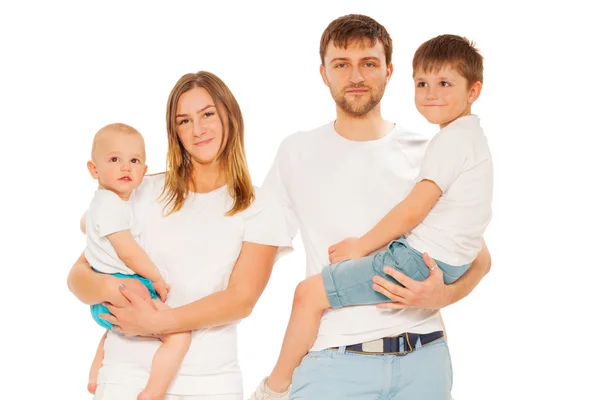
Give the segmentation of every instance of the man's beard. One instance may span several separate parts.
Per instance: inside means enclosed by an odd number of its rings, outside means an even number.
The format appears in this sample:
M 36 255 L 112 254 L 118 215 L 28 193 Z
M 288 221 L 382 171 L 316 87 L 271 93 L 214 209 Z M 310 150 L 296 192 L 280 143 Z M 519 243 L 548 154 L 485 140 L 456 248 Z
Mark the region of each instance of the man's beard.
M 335 102 L 346 114 L 358 118 L 363 117 L 376 107 L 380 102 L 385 90 L 385 85 L 378 87 L 374 90 L 370 87 L 363 85 L 352 85 L 344 89 L 342 93 L 330 91 Z M 368 89 L 370 97 L 366 103 L 362 104 L 353 103 L 345 98 L 344 92 L 349 89 Z

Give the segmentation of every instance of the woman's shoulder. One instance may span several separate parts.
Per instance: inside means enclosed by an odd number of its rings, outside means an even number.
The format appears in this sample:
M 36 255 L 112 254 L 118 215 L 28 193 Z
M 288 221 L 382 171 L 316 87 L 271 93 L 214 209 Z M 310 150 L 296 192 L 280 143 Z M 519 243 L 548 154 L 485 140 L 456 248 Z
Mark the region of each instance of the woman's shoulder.
M 143 178 L 142 182 L 134 192 L 135 200 L 136 202 L 148 200 L 156 200 L 162 192 L 164 187 L 165 177 L 165 173 L 159 173 L 147 175 Z

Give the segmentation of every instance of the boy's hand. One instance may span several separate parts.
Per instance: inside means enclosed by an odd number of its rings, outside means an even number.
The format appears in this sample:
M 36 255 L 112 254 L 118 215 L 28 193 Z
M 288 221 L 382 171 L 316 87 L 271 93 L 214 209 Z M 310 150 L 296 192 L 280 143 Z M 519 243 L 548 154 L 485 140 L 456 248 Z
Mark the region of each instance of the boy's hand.
M 161 301 L 165 302 L 167 298 L 167 296 L 170 290 L 170 287 L 162 277 L 161 279 L 156 281 L 152 281 L 155 290 L 159 296 L 161 300 Z
M 329 254 L 329 260 L 331 264 L 336 263 L 347 259 L 351 259 L 363 257 L 363 256 L 360 244 L 360 238 L 352 237 L 344 239 L 340 242 L 330 246 L 328 250 Z

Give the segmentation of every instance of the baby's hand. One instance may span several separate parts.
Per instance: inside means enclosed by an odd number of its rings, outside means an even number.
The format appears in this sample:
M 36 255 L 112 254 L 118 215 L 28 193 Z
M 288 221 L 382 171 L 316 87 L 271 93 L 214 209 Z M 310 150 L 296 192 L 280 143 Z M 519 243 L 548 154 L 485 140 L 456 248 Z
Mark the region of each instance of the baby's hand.
M 348 259 L 359 258 L 364 256 L 360 248 L 360 239 L 355 237 L 345 238 L 344 240 L 329 247 L 328 251 L 329 255 L 329 259 L 330 263 L 336 263 Z
M 170 287 L 162 277 L 161 279 L 156 281 L 152 281 L 155 290 L 159 296 L 161 301 L 165 302 L 167 298 L 167 296 L 170 290 Z

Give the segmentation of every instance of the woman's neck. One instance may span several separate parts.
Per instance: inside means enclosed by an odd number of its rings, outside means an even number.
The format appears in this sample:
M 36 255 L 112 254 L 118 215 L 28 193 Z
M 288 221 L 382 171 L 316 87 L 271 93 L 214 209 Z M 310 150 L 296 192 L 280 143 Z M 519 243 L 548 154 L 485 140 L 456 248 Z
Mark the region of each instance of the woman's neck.
M 193 182 L 190 182 L 190 191 L 198 193 L 207 193 L 219 188 L 226 184 L 226 177 L 224 172 L 220 165 L 220 163 L 214 162 L 203 164 L 193 162 Z

